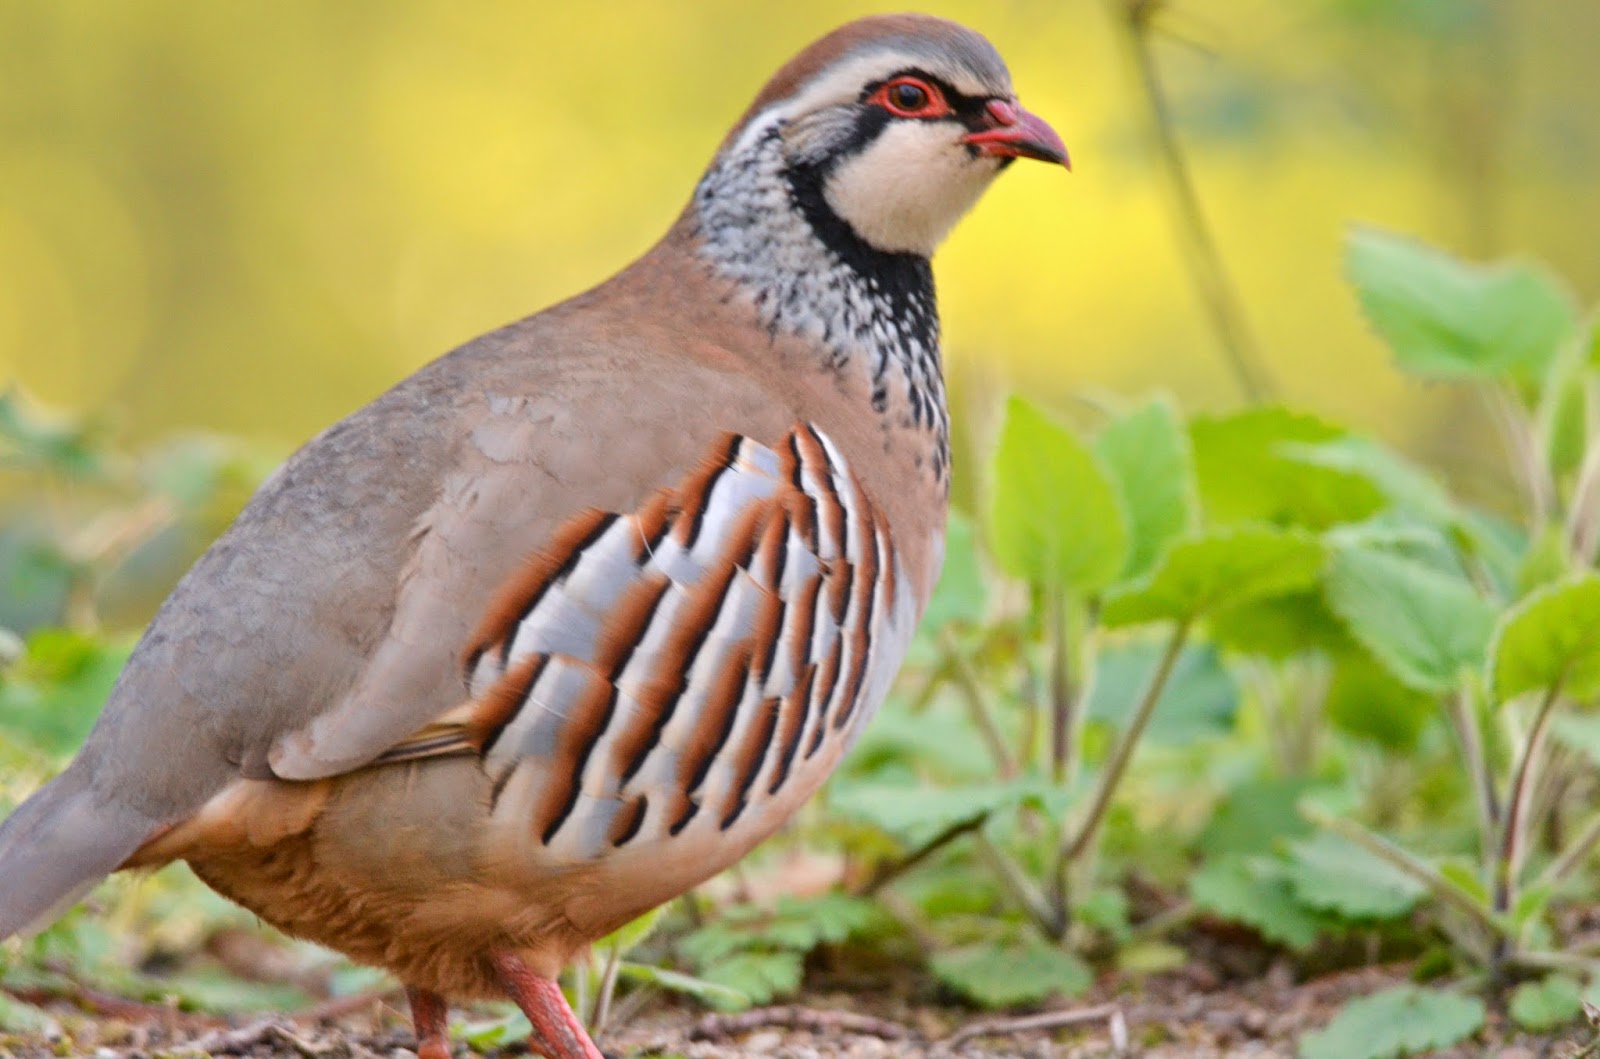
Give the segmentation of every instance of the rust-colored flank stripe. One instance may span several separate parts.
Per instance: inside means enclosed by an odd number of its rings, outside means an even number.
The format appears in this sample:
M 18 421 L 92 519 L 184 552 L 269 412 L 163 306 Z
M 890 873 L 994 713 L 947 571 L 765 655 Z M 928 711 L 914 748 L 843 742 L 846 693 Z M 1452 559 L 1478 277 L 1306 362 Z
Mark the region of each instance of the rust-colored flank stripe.
M 648 570 L 624 592 L 608 616 L 598 635 L 595 665 L 613 681 L 619 677 L 647 632 L 661 602 L 672 585 L 670 578 L 656 570 Z
M 725 746 L 736 724 L 738 708 L 748 686 L 752 659 L 751 646 L 747 643 L 735 649 L 726 660 L 701 705 L 698 719 L 683 748 L 680 766 L 684 793 L 691 798 L 699 792 L 713 763 Z
M 793 499 L 791 515 L 802 538 L 807 541 L 810 549 L 815 554 L 820 554 L 819 518 L 817 501 L 805 490 L 803 473 L 804 459 L 800 450 L 799 436 L 797 431 L 788 436 L 788 443 L 782 454 L 782 468 L 792 487 L 791 495 Z
M 638 530 L 638 538 L 635 542 L 634 560 L 636 564 L 643 564 L 652 556 L 664 538 L 670 525 L 673 512 L 674 499 L 671 491 L 663 489 L 657 491 L 633 516 L 635 525 Z
M 882 566 L 879 551 L 879 538 L 870 524 L 862 528 L 862 538 L 865 546 L 864 563 L 854 608 L 855 620 L 849 632 L 852 638 L 852 664 L 842 708 L 835 714 L 834 727 L 841 730 L 853 715 L 864 679 L 871 639 L 875 630 L 877 589 Z
M 678 489 L 680 514 L 674 525 L 680 545 L 686 550 L 692 549 L 699 535 L 708 503 L 717 481 L 736 461 L 744 437 L 728 432 L 721 437 L 713 449 L 714 454 L 703 461 L 699 467 L 688 475 Z
M 790 631 L 791 671 L 797 673 L 813 661 L 810 655 L 815 628 L 817 602 L 822 586 L 822 576 L 812 576 L 799 590 L 791 608 L 793 612 L 792 620 L 789 624 Z
M 644 821 L 648 807 L 648 797 L 640 793 L 628 803 L 613 819 L 610 835 L 612 847 L 619 848 L 625 845 L 637 835 Z
M 462 662 L 469 678 L 478 661 L 490 648 L 498 646 L 503 664 L 507 661 L 517 628 L 539 603 L 550 587 L 571 571 L 587 548 L 600 538 L 617 518 L 617 514 L 591 509 L 574 516 L 557 528 L 546 547 L 533 554 L 496 594 L 469 643 Z
M 737 780 L 731 791 L 720 826 L 725 831 L 734 824 L 747 806 L 750 793 L 772 746 L 774 732 L 778 722 L 781 703 L 778 698 L 768 698 L 757 704 L 757 713 L 737 751 L 734 763 Z
M 521 709 L 548 660 L 548 655 L 538 654 L 521 659 L 495 682 L 473 708 L 469 736 L 485 755 L 489 754 L 504 729 Z
M 817 724 L 805 755 L 807 759 L 815 755 L 821 746 L 828 724 L 828 710 L 841 669 L 844 640 L 848 630 L 842 629 L 835 635 L 833 645 L 822 665 L 813 698 L 818 705 L 819 715 Z
M 810 714 L 811 693 L 816 671 L 815 665 L 807 665 L 795 685 L 783 702 L 780 733 L 781 751 L 775 775 L 768 788 L 768 795 L 775 795 L 787 780 Z
M 672 717 L 698 654 L 714 626 L 730 586 L 739 570 L 726 563 L 721 570 L 698 583 L 694 592 L 682 603 L 674 617 L 673 626 L 656 660 L 656 668 L 633 694 L 639 708 L 614 740 L 611 766 L 625 785 L 642 766 Z
M 596 674 L 591 677 L 588 688 L 571 705 L 567 716 L 557 732 L 555 753 L 549 763 L 548 780 L 534 814 L 534 826 L 547 846 L 573 811 L 580 793 L 583 772 L 594 747 L 604 732 L 615 710 L 617 691 L 613 685 Z
M 832 472 L 832 465 L 825 449 L 816 438 L 815 434 L 808 429 L 804 434 L 796 433 L 797 450 L 804 461 L 810 464 L 821 495 L 816 498 L 820 507 L 819 520 L 824 520 L 841 555 L 848 544 L 845 534 L 846 520 L 844 505 L 837 491 Z

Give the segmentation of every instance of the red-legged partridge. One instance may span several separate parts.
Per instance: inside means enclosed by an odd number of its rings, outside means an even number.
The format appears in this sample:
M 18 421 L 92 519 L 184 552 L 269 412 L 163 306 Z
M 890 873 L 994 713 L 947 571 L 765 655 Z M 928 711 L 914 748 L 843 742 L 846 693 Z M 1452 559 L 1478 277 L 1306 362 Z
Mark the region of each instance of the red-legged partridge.
M 891 16 L 851 22 L 783 66 L 728 135 L 679 220 L 646 255 L 597 288 L 445 355 L 304 446 L 270 481 L 171 594 L 137 647 L 80 755 L 0 827 L 0 939 L 46 920 L 111 871 L 185 859 L 208 884 L 282 929 L 390 970 L 408 987 L 423 1056 L 446 1057 L 445 998 L 510 994 L 532 1018 L 535 1046 L 556 1059 L 598 1056 L 553 979 L 591 941 L 730 865 L 778 827 L 822 782 L 881 702 L 939 572 L 950 463 L 930 253 L 1011 159 L 1067 160 L 1058 135 L 1017 104 L 1005 65 L 982 36 L 930 16 Z

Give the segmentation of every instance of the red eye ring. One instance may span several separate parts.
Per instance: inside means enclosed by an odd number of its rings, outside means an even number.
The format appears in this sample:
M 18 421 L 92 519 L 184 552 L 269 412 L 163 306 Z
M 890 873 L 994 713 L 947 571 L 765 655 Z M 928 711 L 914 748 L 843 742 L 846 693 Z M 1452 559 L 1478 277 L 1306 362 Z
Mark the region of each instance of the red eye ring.
M 901 76 L 892 79 L 878 88 L 868 101 L 880 106 L 894 116 L 904 118 L 927 118 L 947 115 L 952 112 L 939 90 L 922 79 L 910 76 Z

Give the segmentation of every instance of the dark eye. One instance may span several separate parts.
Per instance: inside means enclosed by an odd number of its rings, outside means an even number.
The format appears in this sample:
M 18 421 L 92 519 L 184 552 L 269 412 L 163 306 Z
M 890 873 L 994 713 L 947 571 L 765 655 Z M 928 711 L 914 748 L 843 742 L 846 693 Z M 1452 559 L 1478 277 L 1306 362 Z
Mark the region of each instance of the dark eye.
M 928 95 L 925 89 L 918 85 L 911 82 L 900 82 L 890 86 L 889 97 L 895 108 L 903 111 L 912 112 L 923 109 L 928 101 Z
M 922 79 L 910 76 L 899 76 L 878 87 L 870 101 L 879 105 L 896 117 L 932 118 L 949 114 L 950 110 L 937 89 Z

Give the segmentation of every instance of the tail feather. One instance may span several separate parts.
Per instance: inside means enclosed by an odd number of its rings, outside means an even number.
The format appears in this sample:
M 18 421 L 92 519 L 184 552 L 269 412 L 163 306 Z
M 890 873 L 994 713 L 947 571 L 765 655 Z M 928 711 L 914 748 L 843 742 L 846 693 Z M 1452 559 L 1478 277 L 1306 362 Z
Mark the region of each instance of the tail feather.
M 156 822 L 126 805 L 110 804 L 101 798 L 80 769 L 70 768 L 26 800 L 0 827 L 0 940 L 44 927 L 119 865 L 155 830 Z

